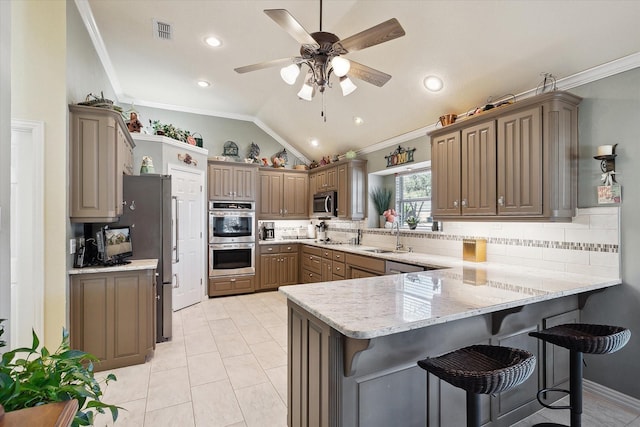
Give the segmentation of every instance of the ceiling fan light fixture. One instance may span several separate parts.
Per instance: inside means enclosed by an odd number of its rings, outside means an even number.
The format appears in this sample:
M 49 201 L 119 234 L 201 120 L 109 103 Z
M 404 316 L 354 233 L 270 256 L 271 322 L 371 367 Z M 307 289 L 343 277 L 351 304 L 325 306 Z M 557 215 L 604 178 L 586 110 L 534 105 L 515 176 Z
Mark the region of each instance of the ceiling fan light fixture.
M 433 75 L 429 75 L 431 76 L 427 76 L 424 80 L 423 83 L 426 89 L 433 92 L 437 92 L 441 90 L 443 87 L 443 80 L 438 77 Z
M 357 89 L 357 87 L 348 77 L 344 76 L 340 78 L 340 85 L 342 90 L 343 96 L 347 96 L 353 92 Z
M 312 101 L 313 97 L 315 94 L 315 88 L 311 85 L 306 82 L 305 82 L 300 90 L 297 95 L 299 98 L 308 101 Z
M 280 69 L 280 74 L 285 83 L 289 85 L 294 85 L 300 72 L 300 65 L 296 64 L 291 64 L 287 66 Z
M 339 77 L 346 76 L 350 69 L 351 64 L 349 60 L 336 55 L 331 61 L 332 66 L 334 74 Z

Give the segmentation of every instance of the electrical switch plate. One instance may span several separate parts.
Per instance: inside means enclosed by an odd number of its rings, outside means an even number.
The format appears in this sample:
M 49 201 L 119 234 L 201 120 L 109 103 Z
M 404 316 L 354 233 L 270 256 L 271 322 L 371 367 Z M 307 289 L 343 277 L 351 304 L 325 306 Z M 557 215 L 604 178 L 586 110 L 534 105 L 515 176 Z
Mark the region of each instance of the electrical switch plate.
M 76 250 L 76 245 L 77 243 L 75 238 L 71 239 L 70 238 L 69 244 L 70 242 L 70 247 L 69 254 L 75 254 Z

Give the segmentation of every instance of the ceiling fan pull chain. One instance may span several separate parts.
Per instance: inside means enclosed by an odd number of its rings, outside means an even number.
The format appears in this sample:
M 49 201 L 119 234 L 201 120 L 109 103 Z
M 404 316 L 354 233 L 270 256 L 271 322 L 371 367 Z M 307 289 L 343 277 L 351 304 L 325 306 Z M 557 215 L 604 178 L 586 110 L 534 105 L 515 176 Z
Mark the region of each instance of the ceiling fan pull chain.
M 322 95 L 322 106 L 321 117 L 323 117 L 323 121 L 326 123 L 327 120 L 325 108 L 325 94 L 323 90 Z

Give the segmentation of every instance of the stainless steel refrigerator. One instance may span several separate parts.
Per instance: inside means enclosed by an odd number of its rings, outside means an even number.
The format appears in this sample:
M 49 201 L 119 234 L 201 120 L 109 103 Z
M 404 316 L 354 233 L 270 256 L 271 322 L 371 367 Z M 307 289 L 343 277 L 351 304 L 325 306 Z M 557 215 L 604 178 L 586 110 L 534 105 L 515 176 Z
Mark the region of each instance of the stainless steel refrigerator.
M 133 255 L 130 259 L 158 259 L 158 264 L 156 278 L 156 300 L 157 304 L 156 317 L 157 324 L 156 331 L 156 342 L 163 342 L 168 340 L 172 333 L 172 252 L 173 238 L 172 234 L 171 183 L 171 175 L 146 174 L 138 176 L 124 176 L 123 191 L 125 204 L 123 214 L 118 222 L 110 225 L 126 225 L 131 227 L 131 236 Z

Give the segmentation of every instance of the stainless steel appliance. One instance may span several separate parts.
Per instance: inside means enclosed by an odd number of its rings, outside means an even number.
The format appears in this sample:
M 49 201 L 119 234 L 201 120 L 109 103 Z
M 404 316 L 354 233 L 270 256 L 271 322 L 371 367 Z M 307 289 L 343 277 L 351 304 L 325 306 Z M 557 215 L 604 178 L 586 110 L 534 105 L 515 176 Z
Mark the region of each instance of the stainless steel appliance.
M 226 243 L 255 242 L 255 202 L 241 202 L 209 201 L 209 243 Z
M 334 191 L 327 192 L 317 193 L 313 196 L 313 215 L 316 217 L 333 217 L 337 216 L 337 193 Z
M 255 202 L 250 202 L 209 201 L 209 276 L 213 277 L 250 274 L 255 274 L 255 242 L 256 238 L 255 231 L 256 224 L 255 215 Z
M 171 181 L 171 175 L 146 174 L 138 176 L 125 175 L 123 183 L 123 198 L 126 204 L 123 210 L 123 214 L 117 223 L 109 224 L 110 227 L 125 226 L 131 226 L 131 239 L 134 243 L 132 259 L 158 259 L 158 265 L 156 275 L 156 301 L 157 305 L 156 316 L 156 342 L 168 341 L 172 334 L 172 247 L 175 236 L 172 236 Z

